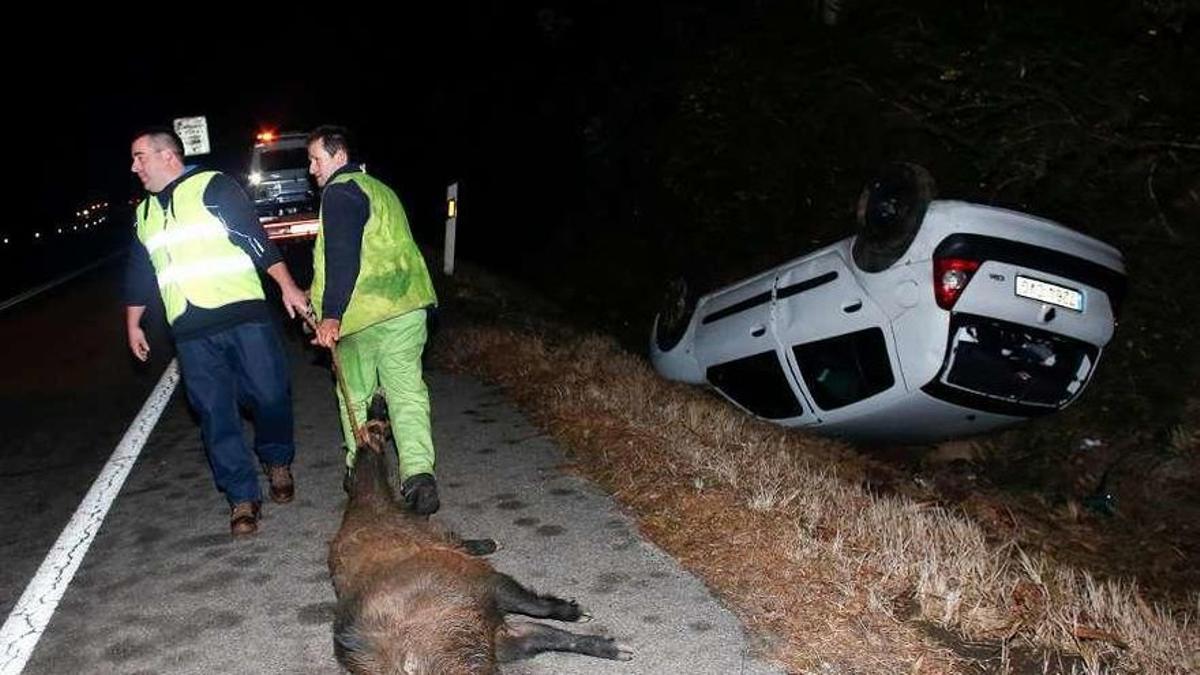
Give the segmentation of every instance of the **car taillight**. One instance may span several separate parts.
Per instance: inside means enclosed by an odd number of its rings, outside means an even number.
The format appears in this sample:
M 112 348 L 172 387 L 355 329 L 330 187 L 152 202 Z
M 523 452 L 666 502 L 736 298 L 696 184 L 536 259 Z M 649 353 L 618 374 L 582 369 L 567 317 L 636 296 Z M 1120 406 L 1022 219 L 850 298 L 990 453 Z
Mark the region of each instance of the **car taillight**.
M 942 309 L 950 310 L 956 302 L 973 275 L 980 265 L 980 261 L 960 258 L 939 258 L 934 260 L 934 292 L 937 303 Z

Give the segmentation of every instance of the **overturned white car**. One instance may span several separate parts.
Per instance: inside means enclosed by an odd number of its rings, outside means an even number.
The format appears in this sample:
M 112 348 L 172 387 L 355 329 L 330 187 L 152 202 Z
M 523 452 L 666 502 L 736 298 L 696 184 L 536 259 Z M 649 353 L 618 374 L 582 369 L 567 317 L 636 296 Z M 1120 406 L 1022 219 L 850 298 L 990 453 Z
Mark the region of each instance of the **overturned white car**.
M 859 234 L 697 299 L 682 282 L 675 284 L 656 320 L 651 341 L 651 359 L 658 373 L 673 380 L 710 385 L 738 406 L 759 417 L 788 426 L 803 426 L 857 440 L 888 442 L 924 442 L 996 429 L 1061 409 L 1077 399 L 1093 376 L 1102 352 L 1114 333 L 1116 310 L 1126 287 L 1122 255 L 1113 247 L 1052 222 L 1018 212 L 963 202 L 933 200 L 933 182 L 919 166 L 897 163 L 869 185 L 859 203 Z

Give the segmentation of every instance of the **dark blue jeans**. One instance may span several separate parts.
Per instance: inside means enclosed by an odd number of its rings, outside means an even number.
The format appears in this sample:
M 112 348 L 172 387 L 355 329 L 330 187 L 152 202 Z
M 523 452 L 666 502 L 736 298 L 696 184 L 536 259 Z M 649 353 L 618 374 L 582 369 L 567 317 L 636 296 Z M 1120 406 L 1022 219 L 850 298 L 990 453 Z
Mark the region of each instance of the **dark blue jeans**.
M 258 464 L 291 465 L 294 455 L 293 416 L 289 367 L 278 332 L 269 323 L 243 323 L 215 334 L 178 343 L 177 352 L 188 399 L 199 417 L 205 448 L 216 486 L 232 504 L 247 501 L 261 501 Z M 254 457 L 249 451 L 243 436 L 241 409 L 248 410 L 255 427 Z

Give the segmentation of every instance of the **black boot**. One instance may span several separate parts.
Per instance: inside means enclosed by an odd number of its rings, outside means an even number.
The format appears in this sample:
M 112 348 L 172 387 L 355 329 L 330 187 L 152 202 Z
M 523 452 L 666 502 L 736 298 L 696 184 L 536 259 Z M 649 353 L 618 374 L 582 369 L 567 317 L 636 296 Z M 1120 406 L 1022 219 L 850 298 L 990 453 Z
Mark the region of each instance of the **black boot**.
M 412 476 L 405 480 L 401 489 L 404 500 L 409 509 L 418 515 L 430 515 L 436 512 L 440 507 L 436 481 L 433 475 L 428 473 L 421 473 Z

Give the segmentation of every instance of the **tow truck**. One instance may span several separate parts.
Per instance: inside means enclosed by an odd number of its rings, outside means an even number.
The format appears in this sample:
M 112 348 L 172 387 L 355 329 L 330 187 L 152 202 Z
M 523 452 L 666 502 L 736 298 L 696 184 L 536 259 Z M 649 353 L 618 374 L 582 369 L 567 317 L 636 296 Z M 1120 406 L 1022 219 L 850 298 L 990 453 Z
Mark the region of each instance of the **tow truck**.
M 268 130 L 257 133 L 252 151 L 248 176 L 249 189 L 260 221 L 269 239 L 278 243 L 300 242 L 315 239 L 319 228 L 318 197 L 308 175 L 306 133 L 278 133 Z

